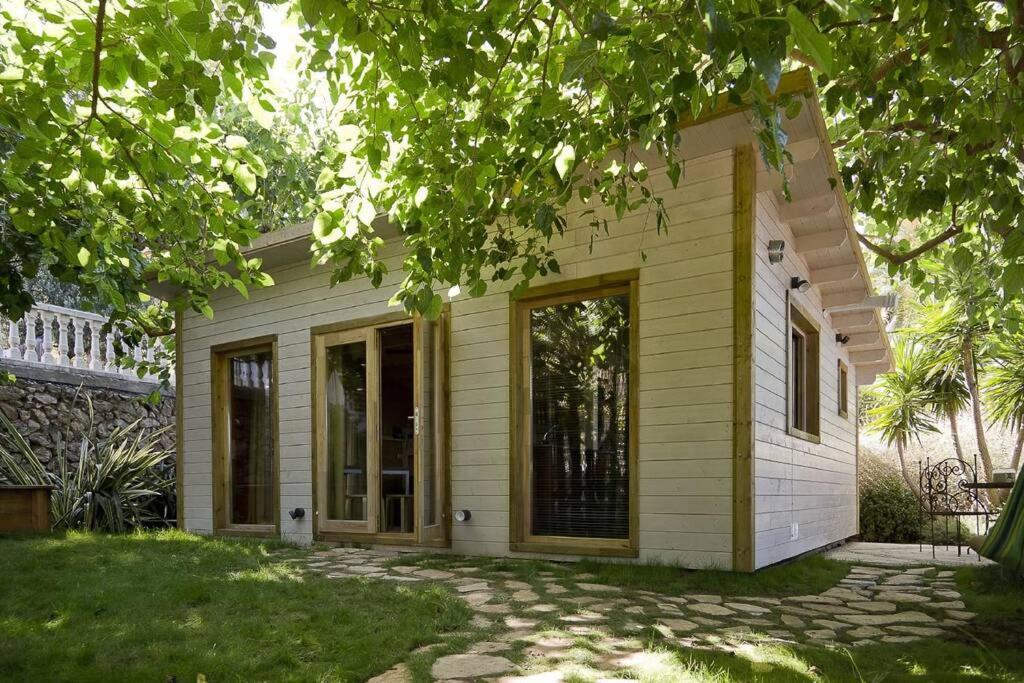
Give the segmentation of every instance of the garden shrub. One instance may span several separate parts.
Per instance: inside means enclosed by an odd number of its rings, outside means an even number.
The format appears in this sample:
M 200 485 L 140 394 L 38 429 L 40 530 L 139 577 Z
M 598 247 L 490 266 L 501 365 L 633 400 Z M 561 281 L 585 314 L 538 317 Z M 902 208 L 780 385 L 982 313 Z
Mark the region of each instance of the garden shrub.
M 862 471 L 860 486 L 860 537 L 862 541 L 876 542 L 909 543 L 920 541 L 922 534 L 922 518 L 918 499 L 905 483 L 899 473 L 894 467 L 871 462 L 868 476 Z

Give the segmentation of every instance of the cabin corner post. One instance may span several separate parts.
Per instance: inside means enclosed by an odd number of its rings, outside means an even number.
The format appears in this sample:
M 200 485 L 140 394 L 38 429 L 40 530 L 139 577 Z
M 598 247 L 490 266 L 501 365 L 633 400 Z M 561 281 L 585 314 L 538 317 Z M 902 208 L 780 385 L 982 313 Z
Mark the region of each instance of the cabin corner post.
M 181 530 L 185 529 L 184 509 L 184 385 L 183 377 L 184 365 L 183 322 L 185 313 L 181 310 L 176 310 L 175 315 L 174 335 L 175 345 L 175 473 L 176 511 L 176 527 Z
M 754 402 L 754 332 L 755 314 L 754 279 L 755 249 L 754 209 L 756 174 L 756 160 L 753 146 L 748 144 L 736 147 L 734 159 L 734 200 L 733 213 L 734 225 L 733 276 L 734 298 L 733 449 L 733 571 L 754 571 L 754 435 L 753 424 Z

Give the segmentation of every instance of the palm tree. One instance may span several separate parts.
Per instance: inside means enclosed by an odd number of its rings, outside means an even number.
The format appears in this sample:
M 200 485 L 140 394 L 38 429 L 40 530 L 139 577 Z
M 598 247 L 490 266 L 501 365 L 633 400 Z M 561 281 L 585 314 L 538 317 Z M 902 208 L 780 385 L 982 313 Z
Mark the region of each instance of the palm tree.
M 920 492 L 919 481 L 911 472 L 906 459 L 906 448 L 911 439 L 918 439 L 924 433 L 938 431 L 935 425 L 932 411 L 934 398 L 927 386 L 926 381 L 930 371 L 929 358 L 923 347 L 908 338 L 898 337 L 893 347 L 894 367 L 892 372 L 881 375 L 875 387 L 871 390 L 874 404 L 868 411 L 868 429 L 879 434 L 887 444 L 896 448 L 900 462 L 902 475 L 910 488 L 917 496 Z
M 929 395 L 929 404 L 938 417 L 945 417 L 948 421 L 956 455 L 958 459 L 965 460 L 959 433 L 958 415 L 970 405 L 971 397 L 963 373 L 958 367 L 951 368 L 946 364 L 950 358 L 943 358 L 942 354 L 926 350 L 924 362 L 929 367 L 924 380 L 924 386 Z
M 988 339 L 990 330 L 979 310 L 975 299 L 970 296 L 954 296 L 941 303 L 934 304 L 926 308 L 921 337 L 926 340 L 933 355 L 933 374 L 946 382 L 957 382 L 961 377 L 970 398 L 970 405 L 974 421 L 978 450 L 981 459 L 985 482 L 992 479 L 993 463 L 985 432 L 979 377 L 979 349 Z
M 1018 434 L 1011 460 L 1011 466 L 1016 473 L 1019 469 L 1024 445 L 1024 334 L 1019 334 L 1015 339 L 1001 345 L 995 355 L 999 362 L 988 372 L 985 384 L 986 396 L 988 400 L 988 415 L 993 421 L 1009 429 L 1016 430 Z

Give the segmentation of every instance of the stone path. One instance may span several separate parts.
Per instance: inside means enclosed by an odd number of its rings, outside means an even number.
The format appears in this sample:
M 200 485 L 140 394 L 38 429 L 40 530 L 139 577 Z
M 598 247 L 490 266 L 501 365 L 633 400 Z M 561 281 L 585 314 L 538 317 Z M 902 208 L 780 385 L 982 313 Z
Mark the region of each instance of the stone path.
M 972 619 L 957 591 L 952 571 L 926 567 L 899 569 L 856 565 L 836 586 L 820 594 L 777 598 L 693 594 L 669 595 L 591 583 L 593 576 L 540 571 L 524 582 L 511 572 L 485 571 L 466 559 L 439 570 L 410 562 L 399 553 L 348 548 L 318 551 L 305 562 L 310 569 L 336 579 L 363 578 L 409 584 L 436 582 L 451 588 L 474 612 L 471 631 L 444 636 L 448 641 L 420 648 L 415 655 L 438 651 L 430 670 L 435 681 L 494 680 L 502 683 L 550 683 L 573 677 L 584 680 L 634 678 L 645 669 L 659 666 L 659 653 L 649 647 L 654 639 L 664 646 L 734 652 L 752 643 L 810 644 L 826 647 L 857 647 L 878 642 L 901 643 L 940 636 Z M 405 664 L 373 679 L 371 683 L 399 683 L 412 680 Z
M 973 551 L 962 545 L 960 554 L 955 546 L 938 546 L 934 548 L 930 545 L 881 543 L 857 542 L 844 544 L 825 553 L 826 557 L 840 561 L 893 566 L 977 566 L 994 563 L 986 558 L 981 558 Z

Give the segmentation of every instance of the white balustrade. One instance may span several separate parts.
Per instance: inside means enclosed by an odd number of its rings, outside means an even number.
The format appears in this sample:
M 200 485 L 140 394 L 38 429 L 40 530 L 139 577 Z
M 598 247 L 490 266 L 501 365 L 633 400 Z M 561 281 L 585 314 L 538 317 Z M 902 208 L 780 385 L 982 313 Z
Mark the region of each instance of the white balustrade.
M 124 338 L 119 330 L 103 331 L 105 317 L 93 313 L 45 304 L 37 304 L 19 320 L 6 319 L 6 335 L 3 326 L 4 319 L 0 317 L 0 358 L 31 364 L 74 368 L 106 375 L 117 375 L 138 378 L 134 368 L 121 368 L 115 348 L 115 338 Z M 157 359 L 157 348 L 162 340 L 145 335 L 139 345 L 130 348 L 122 342 L 121 356 L 131 358 L 136 364 L 144 362 L 151 364 Z M 155 382 L 159 378 L 150 371 L 143 380 Z M 58 330 L 54 336 L 54 324 Z M 90 330 L 86 336 L 86 326 Z

